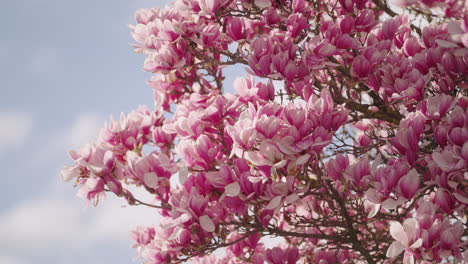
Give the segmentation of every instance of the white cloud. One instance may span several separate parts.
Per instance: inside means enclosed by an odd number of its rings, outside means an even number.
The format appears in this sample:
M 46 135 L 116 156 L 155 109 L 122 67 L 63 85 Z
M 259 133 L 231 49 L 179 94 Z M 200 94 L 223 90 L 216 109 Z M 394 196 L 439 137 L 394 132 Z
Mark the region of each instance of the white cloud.
M 0 153 L 6 150 L 13 149 L 17 149 L 23 146 L 26 142 L 29 136 L 32 131 L 33 125 L 33 121 L 31 113 L 14 112 L 4 111 L 0 113 Z
M 110 195 L 95 208 L 84 208 L 84 202 L 73 195 L 78 189 L 64 188 L 64 183 L 60 183 L 61 189 L 56 181 L 43 195 L 29 199 L 19 203 L 13 208 L 0 215 L 0 255 L 17 256 L 23 256 L 27 259 L 39 257 L 45 258 L 52 257 L 59 252 L 74 254 L 92 249 L 97 249 L 111 245 L 122 248 L 128 248 L 132 243 L 128 232 L 138 225 L 154 225 L 158 223 L 157 213 L 154 208 L 135 206 L 122 206 L 126 204 L 125 200 Z M 134 195 L 148 201 L 148 195 L 140 191 L 135 191 Z M 0 257 L 0 263 L 11 263 L 2 261 Z
M 54 247 L 61 244 L 70 244 L 68 240 L 74 238 L 70 236 L 79 225 L 78 219 L 78 210 L 75 211 L 63 201 L 49 197 L 40 197 L 25 201 L 1 216 L 0 221 L 0 235 L 3 239 L 0 242 L 0 248 L 15 252 L 22 250 L 28 252 L 35 249 L 39 250 L 45 247 Z
M 63 160 L 68 150 L 76 148 L 89 142 L 96 138 L 99 132 L 99 130 L 104 124 L 104 119 L 99 113 L 81 113 L 70 123 L 68 127 L 61 129 L 57 133 L 52 135 L 32 153 L 31 160 L 38 164 L 52 161 Z
M 17 257 L 9 256 L 0 254 L 0 263 L 11 264 L 23 264 L 25 263 L 21 258 Z
M 103 127 L 104 123 L 102 116 L 96 113 L 82 113 L 75 119 L 70 128 L 69 128 L 61 135 L 58 137 L 62 140 L 59 140 L 60 144 L 63 144 L 62 147 L 77 147 L 86 143 L 94 138 L 96 138 L 98 134 L 100 128 Z

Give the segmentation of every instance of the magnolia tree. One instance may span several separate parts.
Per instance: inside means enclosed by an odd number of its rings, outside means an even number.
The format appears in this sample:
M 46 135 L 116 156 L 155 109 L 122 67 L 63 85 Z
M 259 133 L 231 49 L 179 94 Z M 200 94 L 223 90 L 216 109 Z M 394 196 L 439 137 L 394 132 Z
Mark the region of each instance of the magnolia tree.
M 96 141 L 69 153 L 75 164 L 63 168 L 62 175 L 65 180 L 75 180 L 80 189 L 77 195 L 95 204 L 110 192 L 132 205 L 145 205 L 162 219 L 157 226 L 139 227 L 130 233 L 142 263 L 179 263 L 189 260 L 193 263 L 432 263 L 445 262 L 460 263 L 467 259 L 468 147 L 468 2 L 461 0 L 401 0 L 391 5 L 380 0 L 176 0 L 170 7 L 137 10 L 135 24 L 131 28 L 137 52 L 145 54 L 144 69 L 153 73 L 149 85 L 153 90 L 155 108 L 141 107 L 102 128 Z M 247 74 L 235 80 L 231 93 L 226 92 L 223 69 L 233 65 L 245 67 Z M 133 194 L 134 186 L 150 193 L 154 199 L 145 201 Z

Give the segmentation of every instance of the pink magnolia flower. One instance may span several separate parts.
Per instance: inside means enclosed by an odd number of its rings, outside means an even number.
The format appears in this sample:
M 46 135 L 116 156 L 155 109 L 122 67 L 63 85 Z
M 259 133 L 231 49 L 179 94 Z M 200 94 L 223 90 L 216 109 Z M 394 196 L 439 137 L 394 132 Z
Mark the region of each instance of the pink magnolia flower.
M 461 42 L 465 47 L 468 47 L 468 20 L 468 16 L 466 15 L 465 15 L 463 20 L 459 21 L 452 21 L 448 23 L 447 29 L 450 34 L 452 39 L 457 42 Z
M 135 246 L 143 246 L 147 245 L 154 239 L 155 235 L 155 229 L 153 228 L 148 227 L 144 227 L 138 226 L 134 231 L 130 232 L 130 235 L 132 239 L 136 242 Z
M 89 178 L 85 178 L 80 180 L 79 182 L 81 186 L 80 190 L 78 191 L 77 196 L 83 199 L 87 199 L 87 206 L 91 200 L 94 200 L 94 205 L 97 205 L 98 201 L 103 199 L 105 198 L 104 187 L 105 183 L 104 182 L 101 178 L 96 177 L 93 177 Z
M 154 74 L 148 84 L 153 89 L 154 109 L 142 107 L 107 124 L 96 142 L 69 153 L 75 163 L 62 169 L 63 180 L 76 180 L 80 196 L 96 203 L 108 192 L 123 198 L 130 204 L 156 206 L 162 222 L 154 227 L 138 228 L 131 234 L 142 262 L 147 264 L 181 262 L 194 258 L 195 263 L 329 263 L 365 262 L 371 257 L 376 262 L 388 263 L 399 260 L 401 253 L 405 264 L 451 261 L 461 262 L 466 239 L 460 218 L 468 205 L 467 177 L 468 151 L 468 100 L 466 96 L 468 69 L 468 27 L 467 4 L 453 0 L 399 0 L 405 11 L 416 10 L 422 23 L 414 23 L 398 9 L 389 8 L 377 1 L 359 0 L 318 1 L 293 0 L 176 0 L 168 8 L 139 9 L 135 15 L 136 25 L 130 27 L 136 51 L 145 54 L 144 69 Z M 246 64 L 249 76 L 236 79 L 232 89 L 224 84 L 231 67 Z M 146 191 L 155 199 L 143 203 L 127 189 L 128 184 Z M 285 236 L 285 242 L 267 249 L 260 239 L 265 236 Z M 204 256 L 223 246 L 227 247 L 225 257 Z M 406 218 L 403 223 L 389 221 L 400 217 Z M 346 234 L 356 234 L 359 242 L 354 239 Z M 438 23 L 425 23 L 429 17 Z
M 351 16 L 343 16 L 339 21 L 339 26 L 342 34 L 348 34 L 352 32 L 354 28 L 355 21 L 353 17 Z
M 410 253 L 408 254 L 405 253 L 404 263 L 407 264 L 414 263 L 414 257 L 411 253 L 411 250 L 416 250 L 422 246 L 422 240 L 418 234 L 418 225 L 416 219 L 410 218 L 404 221 L 403 225 L 397 222 L 392 222 L 390 225 L 390 234 L 396 241 L 393 242 L 388 249 L 386 256 L 390 258 L 396 257 L 400 254 L 405 250 Z
M 368 76 L 372 69 L 372 65 L 371 64 L 364 56 L 360 55 L 353 60 L 353 62 L 351 70 L 351 74 L 355 77 L 360 78 L 364 78 Z
M 242 18 L 234 17 L 230 19 L 229 19 L 227 23 L 227 35 L 235 41 L 237 41 L 245 38 L 245 32 L 244 34 L 245 26 L 244 21 Z
M 148 155 L 139 156 L 133 152 L 128 152 L 126 158 L 128 163 L 128 167 L 126 171 L 126 176 L 133 180 L 139 184 L 144 183 L 147 187 L 155 189 L 161 185 L 168 186 L 170 176 L 178 170 L 178 166 L 173 163 L 166 155 L 154 152 Z
M 266 261 L 270 264 L 296 264 L 299 258 L 299 252 L 297 248 L 291 248 L 283 249 L 279 247 L 275 247 L 272 249 L 267 249 L 266 252 Z
M 424 114 L 429 118 L 433 120 L 439 120 L 454 106 L 455 102 L 454 98 L 451 96 L 443 94 L 435 96 L 434 96 L 422 102 L 421 106 L 423 114 Z
M 295 38 L 299 35 L 301 31 L 305 29 L 309 26 L 308 23 L 307 19 L 300 13 L 295 13 L 297 14 L 293 14 L 288 18 L 287 23 L 288 33 L 289 31 L 291 38 Z
M 400 191 L 404 197 L 408 199 L 412 199 L 416 193 L 419 187 L 420 183 L 419 175 L 415 169 L 413 169 L 409 172 L 399 180 L 399 187 Z
M 375 19 L 375 15 L 373 11 L 369 9 L 365 9 L 360 12 L 355 21 L 355 28 L 357 31 L 364 32 L 369 32 L 376 24 L 377 26 L 377 22 Z
M 255 38 L 251 44 L 253 48 L 252 53 L 248 56 L 248 61 L 250 68 L 257 75 L 262 76 L 266 76 L 270 75 L 271 71 L 271 64 L 272 60 L 271 53 L 271 44 L 269 38 Z
M 446 213 L 451 213 L 453 209 L 455 206 L 455 200 L 452 195 L 445 190 L 441 188 L 437 191 L 437 192 L 435 196 L 435 203 L 441 207 Z

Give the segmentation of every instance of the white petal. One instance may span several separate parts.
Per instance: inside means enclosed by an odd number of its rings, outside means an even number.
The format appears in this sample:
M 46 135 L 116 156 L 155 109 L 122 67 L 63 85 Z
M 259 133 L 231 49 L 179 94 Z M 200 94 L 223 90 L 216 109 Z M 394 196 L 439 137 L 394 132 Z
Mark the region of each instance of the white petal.
M 184 230 L 184 229 L 179 227 L 178 229 L 177 227 L 167 239 L 168 240 L 173 240 L 180 236 L 180 235 Z
M 214 232 L 215 230 L 215 226 L 213 222 L 209 216 L 205 215 L 204 215 L 202 216 L 201 216 L 199 220 L 200 220 L 200 224 L 203 229 L 208 232 Z
M 369 218 L 371 218 L 375 216 L 380 210 L 381 205 L 379 204 L 374 204 L 374 205 L 371 211 L 369 212 L 368 217 Z
M 409 242 L 410 241 L 416 239 L 417 233 L 417 224 L 418 226 L 416 219 L 412 218 L 409 218 L 404 221 L 403 226 L 404 229 L 408 239 L 408 244 Z
M 422 238 L 420 238 L 414 242 L 410 247 L 411 248 L 416 249 L 422 246 L 423 241 Z
M 413 254 L 409 253 L 410 252 L 405 252 L 404 260 L 404 264 L 415 264 L 415 263 L 414 259 Z
M 311 155 L 309 154 L 305 154 L 301 156 L 299 156 L 296 160 L 296 165 L 302 165 L 306 163 L 309 159 Z
M 402 251 L 403 253 L 404 248 L 399 242 L 395 241 L 390 245 L 390 246 L 387 251 L 386 256 L 389 258 L 393 258 L 401 254 Z
M 184 213 L 172 221 L 162 224 L 161 223 L 161 228 L 165 230 L 182 224 L 186 222 L 192 218 L 188 213 Z
M 390 233 L 393 238 L 399 242 L 404 245 L 408 245 L 408 238 L 405 231 L 403 227 L 399 222 L 393 221 L 390 224 Z
M 452 35 L 456 34 L 460 34 L 464 33 L 463 28 L 462 30 L 460 21 L 452 21 L 448 23 L 447 28 L 448 32 Z
M 252 176 L 248 176 L 248 180 L 253 183 L 257 183 L 261 181 L 262 181 L 262 177 Z
M 460 202 L 466 204 L 468 204 L 468 197 L 466 197 L 461 194 L 457 192 L 453 193 L 453 196 Z
M 287 160 L 283 160 L 279 162 L 278 162 L 273 165 L 273 167 L 277 168 L 281 168 L 285 166 L 287 164 Z
M 406 201 L 406 199 L 402 200 L 402 199 L 395 200 L 391 198 L 389 198 L 382 202 L 382 207 L 384 207 L 386 209 L 391 210 L 396 209 L 396 207 L 402 204 Z
M 75 178 L 79 176 L 80 175 L 80 171 L 76 166 L 72 167 L 70 166 L 66 166 L 62 169 L 61 173 L 61 177 L 63 181 L 70 181 L 70 180 Z
M 455 43 L 440 39 L 437 39 L 435 40 L 438 45 L 439 43 L 439 46 L 447 48 L 458 48 L 459 46 L 455 44 Z
M 234 182 L 230 184 L 225 186 L 225 192 L 227 196 L 234 197 L 239 195 L 240 191 L 240 186 L 238 182 Z
M 452 166 L 442 154 L 438 152 L 436 152 L 432 154 L 432 157 L 434 161 L 442 170 L 446 172 L 450 172 L 453 169 Z
M 277 208 L 280 204 L 282 200 L 282 196 L 276 196 L 276 197 L 272 199 L 266 207 L 265 209 L 268 210 L 272 210 Z
M 144 173 L 144 182 L 148 187 L 152 188 L 156 188 L 158 180 L 157 181 L 157 176 L 154 172 Z
M 294 193 L 290 195 L 285 198 L 285 203 L 288 205 L 295 202 L 296 201 L 300 198 L 296 193 Z
M 259 6 L 258 7 L 263 9 L 264 8 L 271 6 L 271 4 L 270 0 L 255 0 L 255 5 Z
M 244 153 L 244 155 L 245 159 L 249 161 L 253 164 L 257 166 L 273 166 L 274 164 L 270 161 L 268 160 L 262 155 L 258 152 L 256 151 L 248 151 Z
M 188 177 L 188 170 L 187 166 L 182 166 L 184 167 L 181 167 L 178 174 L 179 174 L 179 178 L 180 184 L 184 184 L 184 183 Z

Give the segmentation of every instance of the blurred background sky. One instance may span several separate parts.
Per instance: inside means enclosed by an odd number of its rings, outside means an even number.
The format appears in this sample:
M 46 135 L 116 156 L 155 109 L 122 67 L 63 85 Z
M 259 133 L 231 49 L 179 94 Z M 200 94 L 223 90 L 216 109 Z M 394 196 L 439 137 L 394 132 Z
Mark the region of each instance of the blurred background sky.
M 119 0 L 109 1 L 83 0 L 79 1 L 63 0 L 2 0 L 0 11 L 2 30 L 0 38 L 0 159 L 2 186 L 0 194 L 0 264 L 62 264 L 139 263 L 132 260 L 136 253 L 127 232 L 139 224 L 145 225 L 157 222 L 157 218 L 151 209 L 135 207 L 122 208 L 125 202 L 109 197 L 96 208 L 85 208 L 85 202 L 76 197 L 77 188 L 60 180 L 59 171 L 66 164 L 71 163 L 66 150 L 83 144 L 96 137 L 99 129 L 110 116 L 118 117 L 121 111 L 127 113 L 142 104 L 152 105 L 152 91 L 145 85 L 150 75 L 142 71 L 143 55 L 134 54 L 129 44 L 133 42 L 127 25 L 133 22 L 134 13 L 138 8 L 164 6 L 169 1 L 153 0 Z

